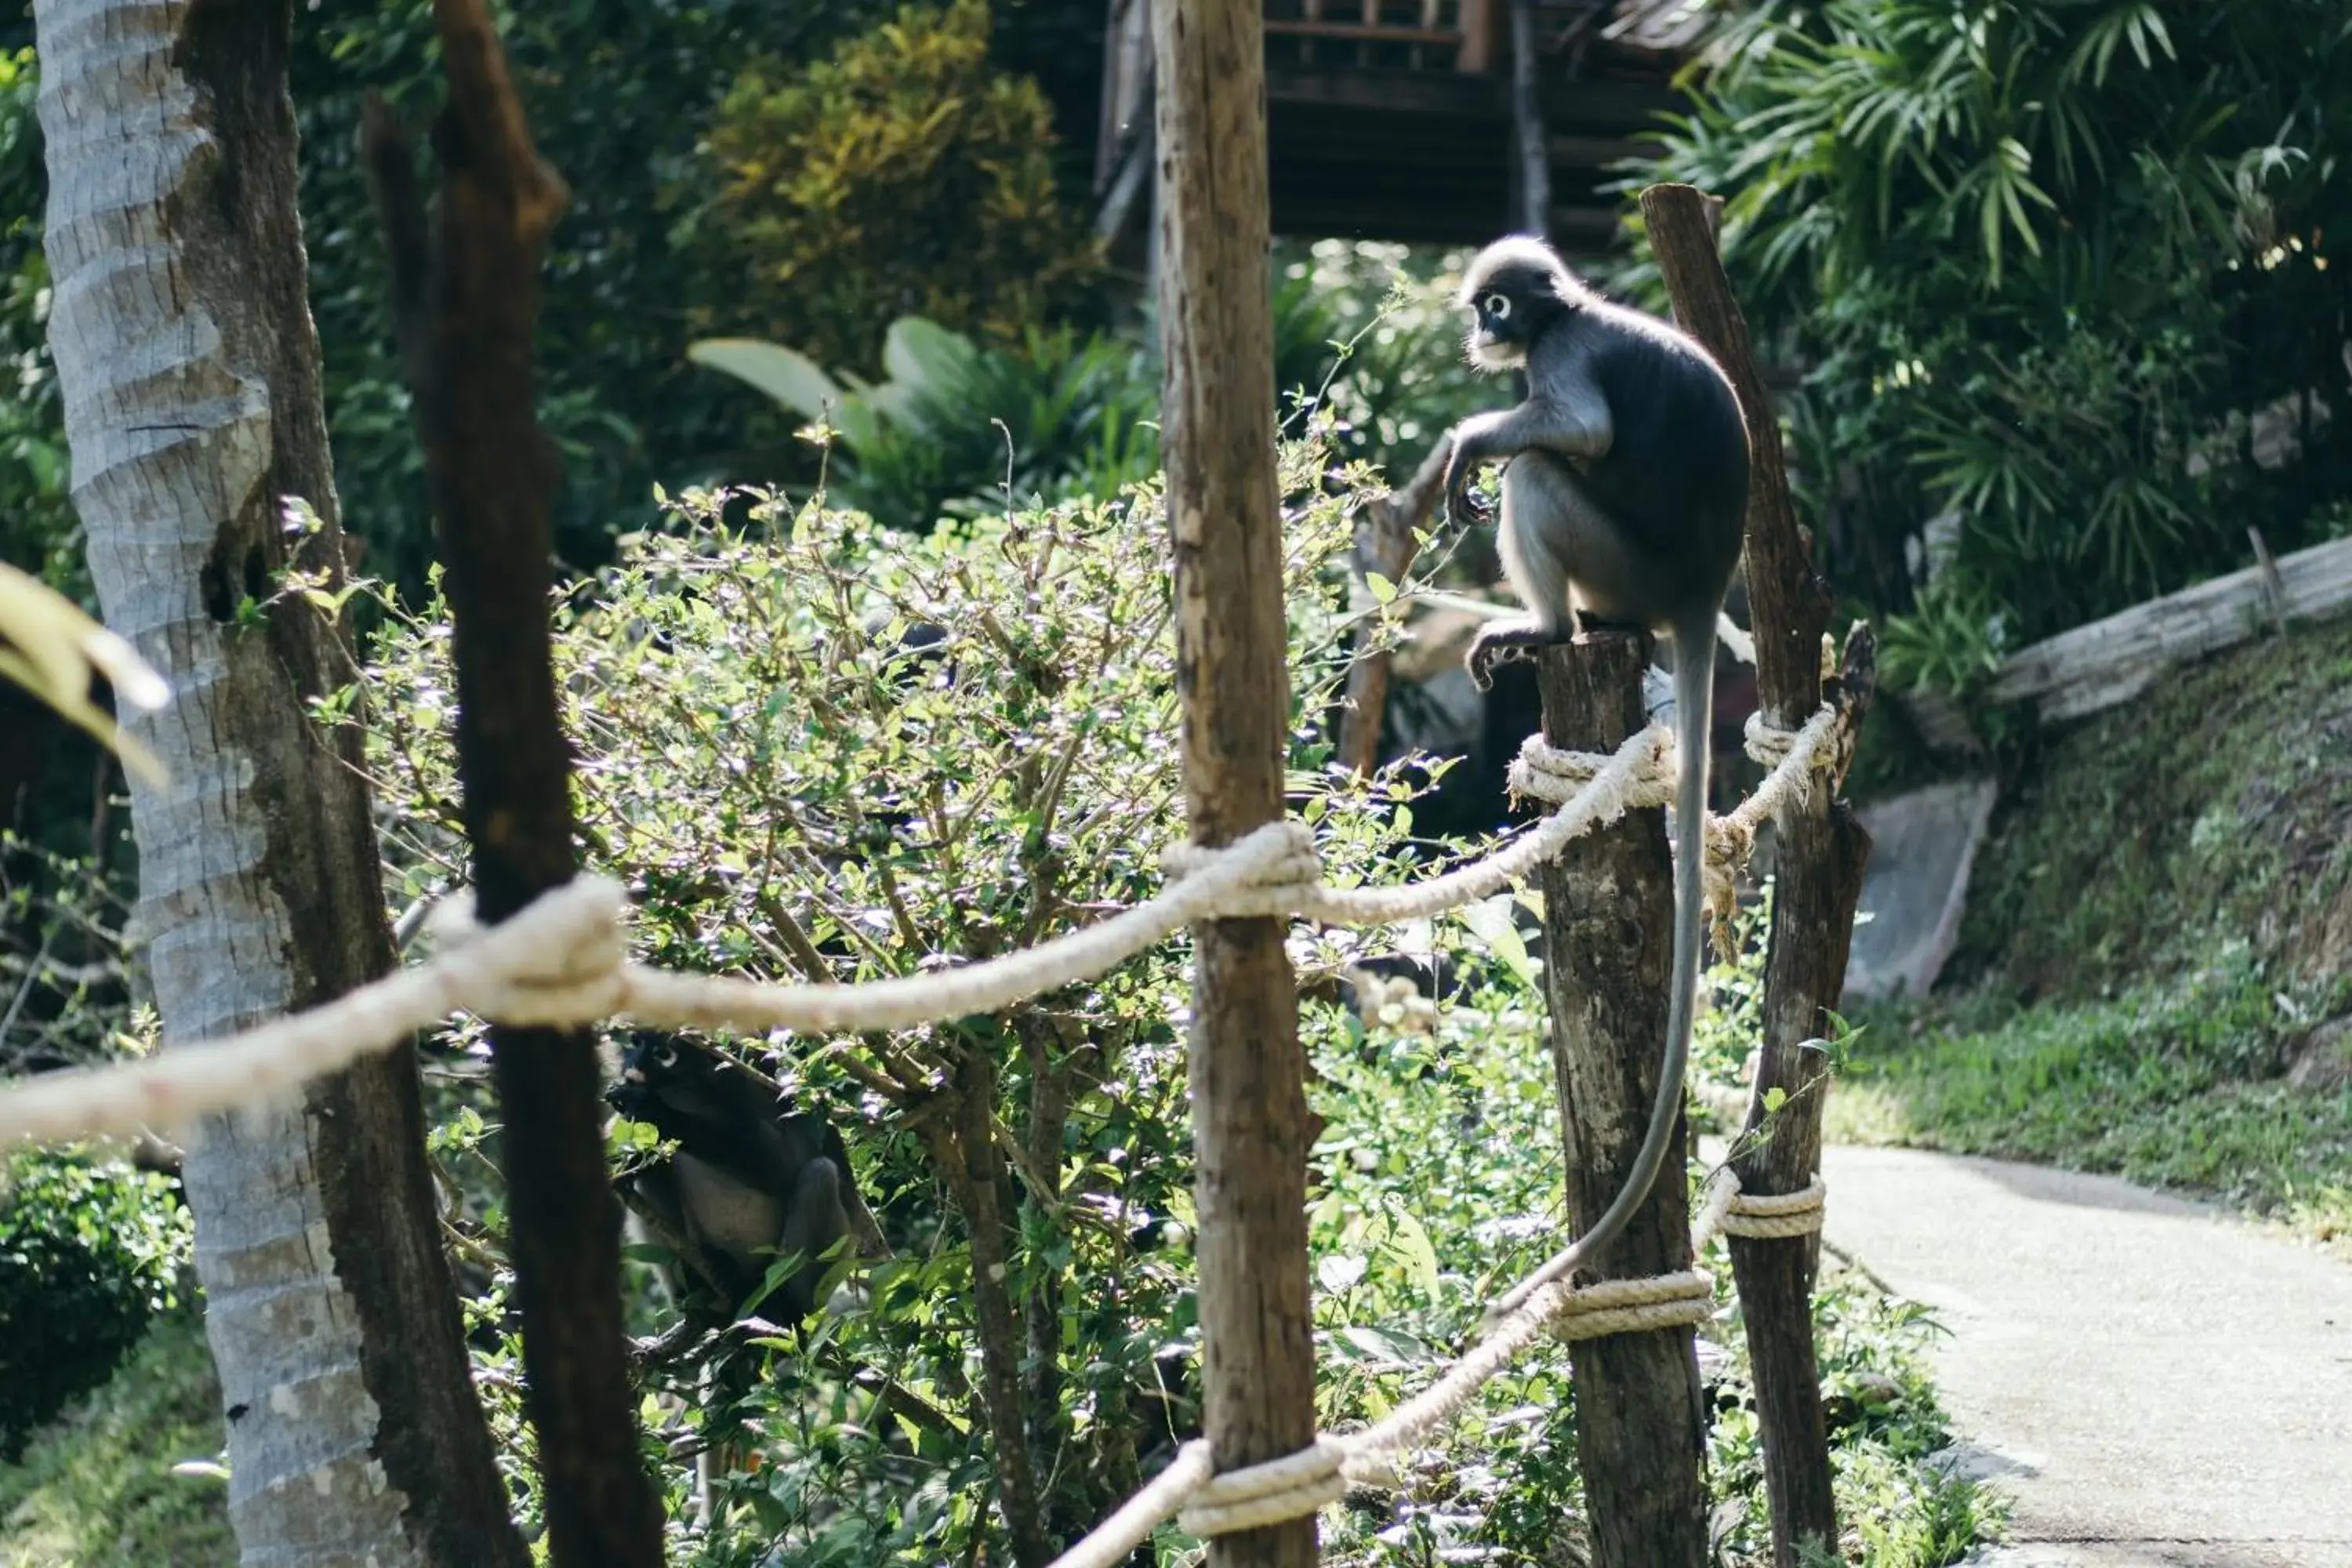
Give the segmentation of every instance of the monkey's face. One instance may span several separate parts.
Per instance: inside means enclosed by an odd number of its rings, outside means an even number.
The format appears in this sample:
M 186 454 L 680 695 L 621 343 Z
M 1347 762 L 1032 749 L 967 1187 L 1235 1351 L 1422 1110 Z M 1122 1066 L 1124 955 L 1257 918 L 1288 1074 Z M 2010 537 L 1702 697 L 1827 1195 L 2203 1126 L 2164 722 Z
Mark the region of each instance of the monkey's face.
M 1528 236 L 1512 236 L 1494 242 L 1482 250 L 1466 269 L 1456 302 L 1473 315 L 1465 343 L 1466 357 L 1475 367 L 1493 374 L 1525 367 L 1530 344 L 1572 309 L 1583 292 L 1576 278 L 1548 244 Z
M 1466 302 L 1474 314 L 1465 349 L 1473 366 L 1496 373 L 1525 366 L 1529 343 L 1565 311 L 1566 306 L 1556 290 L 1551 274 L 1528 267 L 1507 267 L 1486 276 L 1475 291 L 1465 289 Z
M 606 1100 L 629 1120 L 660 1126 L 664 1109 L 692 1106 L 703 1098 L 710 1082 L 725 1067 L 715 1053 L 666 1033 L 636 1030 L 622 1053 L 619 1080 L 607 1091 Z

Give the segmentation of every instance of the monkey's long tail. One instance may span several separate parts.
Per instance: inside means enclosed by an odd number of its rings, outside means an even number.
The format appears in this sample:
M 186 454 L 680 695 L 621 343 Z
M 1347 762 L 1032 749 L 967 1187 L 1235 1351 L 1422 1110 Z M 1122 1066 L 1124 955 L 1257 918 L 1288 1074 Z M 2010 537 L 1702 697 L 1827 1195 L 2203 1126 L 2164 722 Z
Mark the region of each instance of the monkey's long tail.
M 1712 733 L 1712 703 L 1717 637 L 1717 613 L 1711 607 L 1674 632 L 1675 646 L 1675 695 L 1678 780 L 1675 830 L 1675 920 L 1668 1050 L 1661 1071 L 1657 1116 L 1646 1142 L 1658 1144 L 1661 1157 L 1679 1110 L 1695 1018 L 1705 940 L 1705 837 Z M 1645 1191 L 1656 1172 L 1640 1182 Z
M 1548 1263 L 1542 1273 L 1556 1279 L 1588 1261 L 1619 1236 L 1654 1188 L 1675 1139 L 1696 1009 L 1704 931 L 1704 867 L 1706 815 L 1717 629 L 1713 608 L 1703 617 L 1673 628 L 1675 649 L 1675 696 L 1678 780 L 1675 822 L 1675 915 L 1668 1034 L 1648 1126 L 1628 1179 L 1602 1215 L 1577 1241 Z

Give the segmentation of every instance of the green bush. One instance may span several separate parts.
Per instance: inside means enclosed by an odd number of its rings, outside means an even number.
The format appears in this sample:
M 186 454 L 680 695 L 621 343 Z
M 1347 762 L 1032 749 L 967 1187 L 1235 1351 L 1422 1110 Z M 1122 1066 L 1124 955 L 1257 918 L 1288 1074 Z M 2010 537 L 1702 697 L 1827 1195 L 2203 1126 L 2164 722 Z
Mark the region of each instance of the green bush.
M 32 1429 L 54 1415 L 73 1397 L 104 1382 L 157 1311 L 174 1304 L 179 1270 L 187 1259 L 192 1228 L 168 1178 L 118 1163 L 101 1163 L 78 1154 L 27 1153 L 14 1156 L 0 1173 L 0 1459 L 14 1460 Z
M 1634 180 L 1683 179 L 1724 194 L 1726 262 L 1764 342 L 1807 372 L 1790 411 L 1805 505 L 1842 586 L 1877 610 L 1909 610 L 1925 524 L 1948 510 L 1961 523 L 1947 570 L 1958 580 L 1911 635 L 1912 675 L 1944 684 L 1979 662 L 1989 637 L 2027 642 L 2251 560 L 2245 525 L 2258 522 L 2278 552 L 2326 536 L 2329 504 L 2352 494 L 2352 420 L 2317 416 L 2350 392 L 2339 350 L 2352 282 L 2328 252 L 2352 219 L 2352 19 L 2332 0 L 2218 6 L 2197 0 L 1759 0 L 1727 12 L 1691 114 Z M 1660 303 L 1654 268 L 1643 263 L 1620 279 Z
M 717 331 L 747 331 L 801 349 L 822 363 L 875 370 L 886 324 L 909 314 L 1010 345 L 1030 327 L 1070 317 L 1087 298 L 1098 266 L 1098 247 L 1066 206 L 1055 181 L 1050 107 L 1033 80 L 998 73 L 989 62 L 989 10 L 983 0 L 958 0 L 941 8 L 913 6 L 805 69 L 765 60 L 744 70 L 715 113 L 703 148 L 719 187 L 687 231 L 709 279 L 699 313 Z
M 950 521 L 924 538 L 883 529 L 859 515 L 755 500 L 741 532 L 718 523 L 716 496 L 688 497 L 670 523 L 558 612 L 566 726 L 582 748 L 581 818 L 591 863 L 643 890 L 636 925 L 652 963 L 782 979 L 881 977 L 1035 944 L 1157 889 L 1159 850 L 1181 837 L 1173 637 L 1160 510 L 1149 488 L 1128 498 Z M 835 1115 L 897 1258 L 875 1274 L 866 1311 L 817 1321 L 795 1344 L 735 1342 L 709 1352 L 756 1362 L 761 1373 L 717 1430 L 741 1434 L 767 1458 L 727 1481 L 730 1523 L 700 1546 L 711 1563 L 779 1548 L 791 1562 L 936 1563 L 1003 1537 L 992 1462 L 1010 1441 L 1034 1460 L 1046 1528 L 1066 1538 L 1118 1502 L 1193 1410 L 1190 1138 L 1182 1083 L 1186 942 L 1175 938 L 1108 974 L 992 1016 L 879 1036 L 732 1041 L 738 1052 L 780 1051 L 776 1073 Z M 1294 800 L 1323 824 L 1327 863 L 1343 878 L 1395 857 L 1407 823 L 1382 821 L 1376 790 L 1326 777 L 1318 714 L 1342 668 L 1347 495 L 1320 492 L 1326 453 L 1302 444 L 1286 454 L 1286 561 L 1297 696 Z M 437 607 L 385 637 L 367 710 L 384 717 L 368 745 L 395 820 L 389 856 L 419 889 L 448 860 L 452 755 L 437 723 L 448 679 Z M 495 1116 L 453 1116 L 441 1142 L 456 1166 Z M 1329 969 L 1355 940 L 1315 937 L 1297 945 L 1308 972 Z M 705 1414 L 666 1404 L 664 1440 L 694 1436 Z M 694 1365 L 677 1363 L 654 1374 L 666 1399 L 692 1390 Z M 999 1375 L 1020 1393 L 1013 1414 L 986 1395 Z M 496 1194 L 480 1204 L 495 1247 Z
M 588 862 L 636 889 L 638 951 L 655 964 L 784 980 L 890 977 L 1034 946 L 1158 889 L 1160 849 L 1181 837 L 1176 674 L 1160 510 L 1150 487 L 1121 499 L 958 520 L 915 538 L 850 514 L 755 500 L 740 529 L 719 523 L 717 496 L 692 496 L 594 585 L 561 601 L 557 655 Z M 725 1437 L 757 1456 L 722 1478 L 718 1527 L 679 1543 L 681 1562 L 918 1564 L 996 1552 L 1007 1536 L 1007 1446 L 1030 1465 L 1045 1533 L 1066 1543 L 1102 1517 L 1199 1429 L 1199 1344 L 1183 1023 L 1191 1001 L 1181 933 L 1110 973 L 992 1016 L 883 1034 L 721 1041 L 835 1117 L 894 1258 L 866 1274 L 864 1303 L 776 1338 L 739 1334 L 650 1370 L 650 1458 L 683 1520 L 691 1447 Z M 1412 947 L 1462 981 L 1427 1032 L 1359 1018 L 1326 999 L 1342 965 L 1397 949 L 1401 933 L 1293 931 L 1314 1104 L 1328 1127 L 1309 1156 L 1322 1420 L 1345 1426 L 1385 1414 L 1468 1342 L 1484 1302 L 1556 1245 L 1557 1170 L 1557 1116 L 1533 960 L 1502 897 L 1431 925 Z M 1349 1510 L 1330 1528 L 1335 1563 L 1473 1546 L 1537 1561 L 1580 1509 L 1566 1351 L 1539 1347 L 1463 1412 L 1446 1460 L 1413 1469 L 1402 1500 Z M 1403 784 L 1336 776 L 1319 718 L 1344 665 L 1349 492 L 1327 489 L 1330 450 L 1312 439 L 1284 446 L 1285 567 L 1296 696 L 1287 792 L 1336 881 L 1404 876 L 1415 825 Z M 404 901 L 454 866 L 446 630 L 436 605 L 386 632 L 366 710 Z M 504 1445 L 522 1443 L 517 1351 L 503 1316 L 494 1116 L 477 1080 L 443 1083 L 435 1151 L 474 1191 L 468 1250 L 499 1282 L 467 1310 L 483 1340 L 481 1385 Z M 1916 1463 L 1933 1433 L 1933 1402 L 1904 1363 L 1898 1411 L 1842 1437 L 1848 1465 L 1879 1467 L 1844 1494 L 1852 1515 L 1893 1528 L 1965 1490 Z M 1910 1333 L 1843 1296 L 1824 1368 L 1857 1377 L 1907 1356 Z M 1701 1060 L 1736 1065 L 1753 1029 L 1754 957 L 1708 1020 Z M 1749 1535 L 1761 1516 L 1753 1422 L 1728 1421 L 1717 1441 Z M 701 1366 L 715 1362 L 743 1391 L 714 1412 L 692 1399 Z M 650 1292 L 633 1307 L 640 1333 L 669 1326 Z M 1874 1556 L 1887 1565 L 1946 1562 L 1941 1548 Z M 617 1124 L 615 1156 L 642 1150 L 640 1130 Z M 1171 1525 L 1158 1543 L 1163 1561 L 1191 1545 Z
M 0 560 L 41 576 L 52 585 L 90 603 L 79 545 L 79 528 L 68 498 L 62 414 L 46 336 L 48 279 L 40 228 L 47 186 L 37 113 L 37 73 L 30 48 L 0 54 L 0 356 L 14 382 L 7 395 L 0 396 Z
M 810 58 L 883 11 L 878 0 L 585 0 L 562 6 L 491 5 L 538 148 L 570 185 L 573 199 L 550 237 L 536 357 L 541 416 L 567 465 L 556 523 L 558 552 L 583 568 L 610 559 L 612 535 L 653 519 L 652 485 L 699 483 L 730 465 L 763 412 L 756 400 L 696 372 L 687 363 L 688 263 L 675 233 L 680 211 L 700 187 L 695 149 L 709 112 L 745 58 Z M 422 469 L 383 307 L 382 238 L 355 154 L 359 113 L 368 93 L 379 90 L 420 127 L 445 96 L 431 5 L 421 0 L 320 0 L 294 28 L 290 71 L 301 139 L 301 199 L 336 469 L 347 524 L 370 548 L 365 568 L 420 593 L 433 549 Z

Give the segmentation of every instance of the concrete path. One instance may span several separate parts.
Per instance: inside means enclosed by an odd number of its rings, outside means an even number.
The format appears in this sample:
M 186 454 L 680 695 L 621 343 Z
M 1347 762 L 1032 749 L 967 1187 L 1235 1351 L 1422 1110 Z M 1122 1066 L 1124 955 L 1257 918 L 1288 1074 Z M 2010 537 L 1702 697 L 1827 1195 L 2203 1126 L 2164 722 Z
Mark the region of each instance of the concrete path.
M 1936 1349 L 1940 1389 L 1965 1444 L 1957 1462 L 2015 1500 L 2009 1542 L 1976 1561 L 2006 1568 L 2352 1568 L 2352 1268 L 2255 1231 L 2213 1210 L 2107 1179 L 1997 1162 L 1898 1150 L 1833 1148 L 1827 1152 L 1828 1239 L 1903 1296 L 1929 1306 L 1950 1333 Z

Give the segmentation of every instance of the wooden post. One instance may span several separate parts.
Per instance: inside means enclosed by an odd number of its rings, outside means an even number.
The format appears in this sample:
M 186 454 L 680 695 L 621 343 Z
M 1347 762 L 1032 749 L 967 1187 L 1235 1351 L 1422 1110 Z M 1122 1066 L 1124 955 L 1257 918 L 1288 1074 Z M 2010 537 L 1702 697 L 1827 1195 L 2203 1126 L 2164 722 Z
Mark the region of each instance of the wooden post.
M 388 237 L 393 309 L 446 572 L 458 708 L 456 735 L 478 914 L 496 923 L 575 874 L 570 754 L 562 731 L 550 637 L 551 514 L 561 475 L 555 451 L 535 421 L 533 346 L 544 240 L 567 199 L 562 182 L 537 156 L 483 0 L 435 0 L 449 97 L 432 138 L 444 173 L 437 219 L 428 229 L 408 137 L 380 101 L 368 106 L 362 147 Z M 620 1210 L 604 1162 L 600 1072 L 589 1029 L 492 1028 L 493 1073 L 505 1119 L 499 1147 L 509 1193 L 510 1246 L 523 1323 L 526 1409 L 536 1431 L 551 1559 L 558 1567 L 661 1564 L 663 1513 L 643 1461 L 620 1306 Z
M 1847 803 L 1838 798 L 1833 779 L 1777 818 L 1776 889 L 1763 997 L 1764 1036 L 1745 1131 L 1753 1135 L 1769 1121 L 1772 1133 L 1740 1157 L 1736 1168 L 1745 1192 L 1761 1196 L 1801 1190 L 1818 1170 L 1827 1056 L 1813 1047 L 1841 994 L 1869 840 Z M 1777 421 L 1713 240 L 1706 196 L 1689 185 L 1653 185 L 1639 196 L 1648 234 L 1680 324 L 1709 348 L 1733 381 L 1745 411 L 1753 457 L 1745 564 L 1762 710 L 1769 724 L 1793 731 L 1811 719 L 1823 699 L 1820 653 L 1831 604 L 1790 500 Z M 1749 1344 L 1764 1447 L 1776 1568 L 1796 1568 L 1806 1551 L 1833 1551 L 1838 1538 L 1811 1309 L 1817 1241 L 1733 1239 L 1729 1246 Z M 1874 647 L 1865 626 L 1848 639 L 1844 678 L 1832 694 L 1858 721 L 1872 692 Z M 1763 1109 L 1775 1089 L 1787 1097 L 1777 1117 Z
M 1512 110 L 1517 163 L 1520 232 L 1540 237 L 1549 236 L 1551 206 L 1549 151 L 1541 106 L 1539 44 L 1536 0 L 1509 0 L 1512 48 Z
M 1547 994 L 1566 1147 L 1570 1228 L 1580 1234 L 1597 1220 L 1627 1181 L 1654 1100 L 1666 1036 L 1675 913 L 1671 857 L 1663 808 L 1646 807 L 1572 842 L 1542 869 Z M 1578 1341 L 1571 1347 L 1579 1454 L 1590 1509 L 1595 1568 L 1703 1568 L 1708 1561 L 1707 1498 L 1700 1477 L 1705 1424 L 1692 1327 Z M 1601 632 L 1541 653 L 1538 667 L 1545 737 L 1555 747 L 1610 752 L 1646 724 L 1642 679 L 1652 647 L 1647 637 Z M 1683 1159 L 1672 1160 L 1622 1236 L 1578 1280 L 1670 1275 L 1693 1267 Z
M 1461 0 L 1460 23 L 1463 37 L 1456 58 L 1456 70 L 1465 74 L 1484 74 L 1492 68 L 1494 47 L 1494 0 Z
M 1275 435 L 1262 6 L 1259 0 L 1155 0 L 1166 504 L 1173 544 L 1183 777 L 1194 843 L 1223 845 L 1280 816 L 1289 708 Z M 1306 1447 L 1314 1437 L 1314 1378 L 1305 1201 L 1307 1121 L 1294 978 L 1277 919 L 1206 921 L 1197 925 L 1190 1069 L 1195 1140 L 1205 1432 L 1221 1469 L 1265 1461 Z M 1227 1568 L 1309 1568 L 1317 1554 L 1312 1517 L 1216 1539 L 1208 1560 Z

